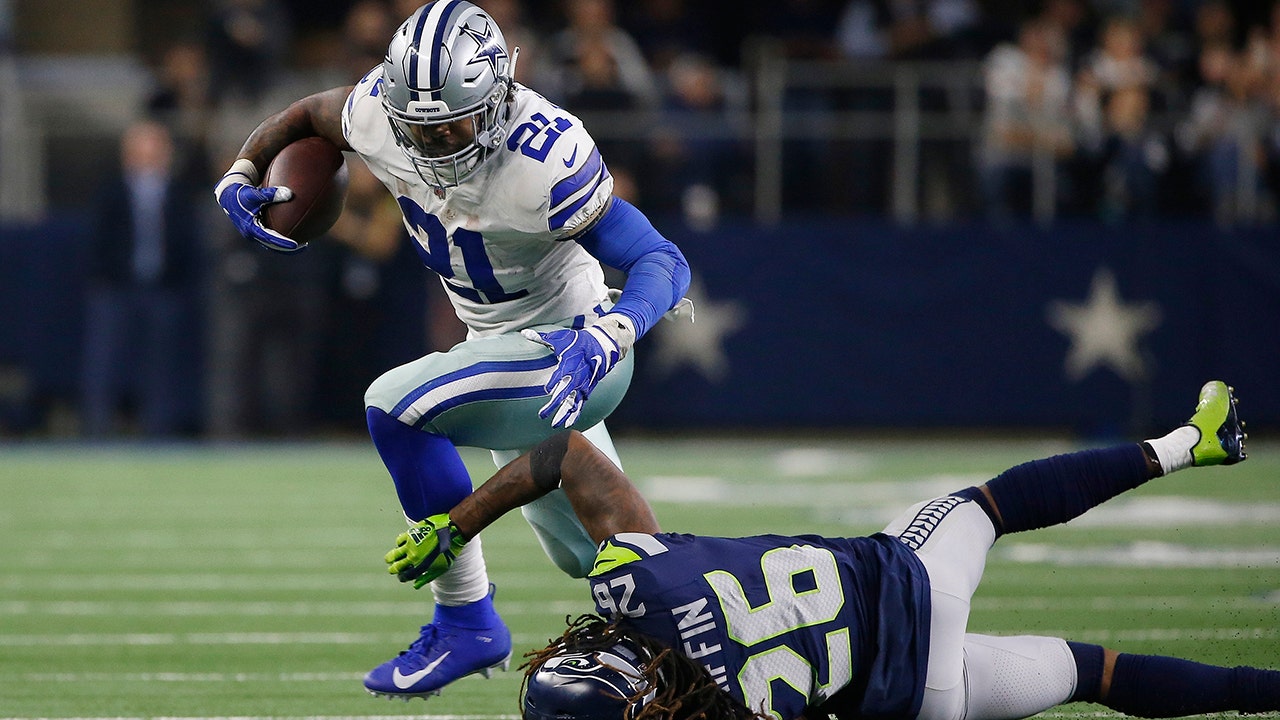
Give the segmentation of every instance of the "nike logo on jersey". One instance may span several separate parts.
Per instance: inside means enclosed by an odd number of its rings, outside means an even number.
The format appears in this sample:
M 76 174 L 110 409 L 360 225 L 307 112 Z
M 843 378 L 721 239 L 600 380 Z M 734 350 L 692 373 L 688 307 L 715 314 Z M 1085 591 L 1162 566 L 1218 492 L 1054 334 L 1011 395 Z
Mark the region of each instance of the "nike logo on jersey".
M 403 690 L 407 689 L 436 669 L 452 652 L 448 651 L 441 655 L 422 669 L 408 675 L 403 675 L 398 667 L 393 669 L 393 682 L 396 687 Z
M 563 164 L 568 168 L 572 168 L 576 158 L 578 147 L 575 143 L 572 153 L 568 159 L 563 159 Z

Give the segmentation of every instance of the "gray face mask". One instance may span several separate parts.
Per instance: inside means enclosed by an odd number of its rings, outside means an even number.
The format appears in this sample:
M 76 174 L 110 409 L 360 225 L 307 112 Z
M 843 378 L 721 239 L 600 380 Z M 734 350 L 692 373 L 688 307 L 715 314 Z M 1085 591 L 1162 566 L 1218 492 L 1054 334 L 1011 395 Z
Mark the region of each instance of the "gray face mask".
M 424 181 L 436 187 L 455 186 L 474 173 L 504 139 L 516 52 L 509 55 L 500 29 L 488 15 L 470 2 L 435 2 L 419 9 L 404 22 L 393 37 L 383 64 L 383 104 L 397 143 Z M 453 126 L 466 144 L 446 142 L 434 128 L 468 119 L 470 123 Z

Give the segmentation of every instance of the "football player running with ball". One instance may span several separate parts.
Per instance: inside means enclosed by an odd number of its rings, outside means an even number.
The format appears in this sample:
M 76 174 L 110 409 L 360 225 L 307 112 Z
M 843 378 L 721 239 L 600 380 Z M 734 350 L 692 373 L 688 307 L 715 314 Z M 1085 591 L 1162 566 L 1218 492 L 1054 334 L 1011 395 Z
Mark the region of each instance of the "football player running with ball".
M 456 311 L 469 330 L 467 339 L 447 352 L 434 353 L 385 373 L 371 384 L 365 398 L 369 433 L 393 480 L 406 518 L 429 526 L 472 492 L 472 484 L 455 446 L 487 447 L 500 466 L 562 428 L 573 426 L 614 463 L 619 462 L 603 421 L 624 396 L 632 373 L 631 345 L 668 312 L 692 313 L 683 297 L 691 278 L 685 258 L 635 207 L 612 195 L 613 180 L 593 140 L 576 117 L 512 80 L 519 48 L 509 48 L 491 16 L 465 0 L 439 0 L 419 8 L 394 32 L 385 61 L 354 84 L 307 96 L 259 124 L 214 192 L 239 232 L 272 250 L 296 253 L 303 245 L 264 226 L 262 209 L 292 197 L 287 188 L 256 186 L 273 158 L 291 142 L 316 135 L 360 156 L 397 200 L 422 261 L 439 275 Z M 373 694 L 424 698 L 462 676 L 508 665 L 511 635 L 495 610 L 479 542 L 475 537 L 452 558 L 451 569 L 433 581 L 435 615 L 405 652 L 369 672 L 364 683 Z M 549 557 L 572 577 L 589 572 L 596 548 L 562 493 L 552 493 L 523 510 Z M 615 302 L 605 284 L 601 262 L 628 274 Z
M 449 565 L 448 557 L 503 513 L 562 488 L 600 548 L 588 580 L 598 615 L 582 615 L 557 641 L 529 655 L 523 701 L 524 720 L 720 720 L 734 718 L 765 720 L 899 718 L 906 720 L 1005 720 L 1028 717 L 1065 702 L 1088 701 L 1139 717 L 1168 717 L 1228 711 L 1259 712 L 1280 710 L 1280 670 L 1219 667 L 1163 656 L 1122 653 L 1096 645 L 1038 636 L 1000 637 L 968 633 L 969 605 L 983 573 L 988 552 L 1001 535 L 1065 523 L 1100 503 L 1158 477 L 1193 466 L 1234 464 L 1245 459 L 1242 427 L 1230 388 L 1215 380 L 1204 386 L 1190 421 L 1167 435 L 1137 443 L 1065 454 L 1016 466 L 983 484 L 914 505 L 876 535 L 851 538 L 764 535 L 744 538 L 705 537 L 661 532 L 652 510 L 622 472 L 574 431 L 555 435 L 503 468 L 441 521 L 401 535 L 387 558 L 389 570 L 408 582 L 431 577 Z

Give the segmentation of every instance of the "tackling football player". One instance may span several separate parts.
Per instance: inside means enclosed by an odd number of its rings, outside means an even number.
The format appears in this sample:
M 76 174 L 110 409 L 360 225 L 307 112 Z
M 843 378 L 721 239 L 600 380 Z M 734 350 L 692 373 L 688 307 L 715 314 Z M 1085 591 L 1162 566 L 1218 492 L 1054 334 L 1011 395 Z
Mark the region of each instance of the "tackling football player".
M 612 195 L 613 180 L 595 144 L 577 117 L 512 80 L 519 48 L 509 51 L 500 29 L 488 14 L 465 0 L 439 0 L 417 10 L 394 32 L 384 61 L 355 84 L 308 96 L 260 123 L 214 192 L 239 232 L 272 250 L 296 253 L 303 245 L 263 225 L 262 209 L 292 196 L 285 187 L 257 187 L 260 176 L 284 146 L 313 135 L 359 155 L 396 198 L 423 263 L 439 274 L 458 315 L 469 328 L 468 339 L 447 352 L 434 353 L 385 373 L 371 384 L 365 396 L 368 431 L 395 484 L 404 513 L 411 523 L 444 514 L 473 490 L 456 445 L 489 448 L 500 466 L 561 428 L 573 426 L 616 463 L 618 458 L 603 422 L 625 394 L 632 373 L 631 345 L 672 308 L 692 312 L 683 297 L 691 278 L 685 258 L 634 206 Z M 490 585 L 477 538 L 472 540 L 433 584 L 435 615 L 405 652 L 369 672 L 364 685 L 375 694 L 424 698 L 458 677 L 508 664 L 511 635 L 493 608 Z M 568 574 L 579 578 L 589 571 L 596 549 L 561 493 L 551 493 L 523 510 L 549 557 Z M 605 284 L 601 262 L 628 273 L 616 303 Z
M 1002 720 L 1027 717 L 1063 703 L 1087 700 L 1140 717 L 1167 717 L 1227 711 L 1254 712 L 1280 710 L 1280 671 L 1246 667 L 1224 668 L 1168 657 L 1121 653 L 1092 644 L 1035 636 L 999 637 L 967 633 L 971 598 L 980 581 L 988 552 L 999 536 L 1063 523 L 1146 481 L 1189 467 L 1236 463 L 1245 459 L 1244 436 L 1231 389 L 1217 380 L 1204 385 L 1190 421 L 1167 435 L 1145 442 L 1061 455 L 1016 466 L 984 484 L 917 504 L 876 535 L 835 539 L 813 535 L 718 538 L 661 532 L 652 510 L 620 469 L 576 432 L 555 435 L 505 467 L 452 510 L 400 536 L 385 560 L 402 581 L 420 582 L 443 571 L 473 536 L 505 512 L 562 488 L 600 549 L 588 581 L 599 616 L 582 616 L 548 647 L 530 654 L 522 700 L 524 720 L 671 720 L 869 718 L 936 720 Z

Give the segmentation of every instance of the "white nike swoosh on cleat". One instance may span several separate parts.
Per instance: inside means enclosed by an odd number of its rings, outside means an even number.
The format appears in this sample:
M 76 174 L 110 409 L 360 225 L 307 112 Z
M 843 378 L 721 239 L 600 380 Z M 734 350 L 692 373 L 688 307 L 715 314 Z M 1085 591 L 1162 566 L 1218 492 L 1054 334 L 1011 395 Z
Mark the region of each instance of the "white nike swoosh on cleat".
M 403 675 L 398 667 L 393 669 L 393 684 L 400 689 L 407 689 L 430 673 L 443 661 L 452 653 L 448 650 L 422 669 L 408 675 Z

